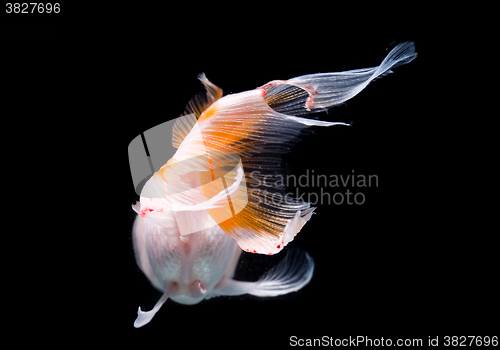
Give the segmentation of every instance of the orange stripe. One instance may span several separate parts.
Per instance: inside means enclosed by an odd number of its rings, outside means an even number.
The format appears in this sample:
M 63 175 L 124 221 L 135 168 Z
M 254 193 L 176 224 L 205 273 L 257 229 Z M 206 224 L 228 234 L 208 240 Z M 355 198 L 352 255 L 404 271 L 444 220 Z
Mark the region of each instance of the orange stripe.
M 210 168 L 211 173 L 212 181 L 215 181 L 214 170 L 213 172 L 213 167 L 210 155 L 210 153 L 206 146 L 205 141 L 203 141 L 208 157 Z
M 224 188 L 226 192 L 227 198 L 231 212 L 233 217 L 236 215 L 233 207 L 231 198 L 228 192 L 227 185 L 224 176 L 221 177 L 221 178 Z

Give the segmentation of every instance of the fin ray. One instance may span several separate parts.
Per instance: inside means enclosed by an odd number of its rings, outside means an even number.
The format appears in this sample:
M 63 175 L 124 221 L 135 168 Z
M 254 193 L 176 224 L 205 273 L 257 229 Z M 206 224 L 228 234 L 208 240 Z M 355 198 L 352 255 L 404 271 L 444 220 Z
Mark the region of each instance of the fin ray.
M 197 76 L 206 89 L 206 93 L 200 93 L 191 98 L 187 104 L 183 115 L 176 120 L 173 129 L 172 145 L 178 149 L 182 142 L 192 129 L 199 117 L 209 106 L 222 97 L 223 93 L 222 89 L 221 89 L 207 79 L 205 74 L 203 72 Z
M 291 250 L 281 262 L 270 270 L 258 281 L 255 289 L 249 292 L 249 293 L 253 295 L 266 297 L 275 296 L 286 294 L 299 290 L 307 284 L 311 280 L 314 269 L 314 260 L 305 252 L 298 252 Z
M 310 282 L 314 271 L 314 260 L 306 253 L 299 250 L 290 250 L 281 262 L 272 268 L 257 281 L 253 282 L 238 281 L 230 279 L 225 280 L 213 290 L 209 298 L 225 295 L 230 296 L 249 294 L 261 297 L 272 297 L 298 291 Z
M 325 110 L 331 107 L 342 103 L 352 98 L 360 92 L 372 81 L 389 73 L 391 69 L 410 62 L 417 56 L 413 42 L 405 42 L 398 45 L 392 49 L 379 66 L 371 68 L 360 69 L 334 73 L 325 73 L 305 75 L 290 79 L 287 83 L 300 87 L 308 91 L 310 95 L 306 102 L 306 112 L 301 112 L 301 115 L 313 109 L 320 110 Z

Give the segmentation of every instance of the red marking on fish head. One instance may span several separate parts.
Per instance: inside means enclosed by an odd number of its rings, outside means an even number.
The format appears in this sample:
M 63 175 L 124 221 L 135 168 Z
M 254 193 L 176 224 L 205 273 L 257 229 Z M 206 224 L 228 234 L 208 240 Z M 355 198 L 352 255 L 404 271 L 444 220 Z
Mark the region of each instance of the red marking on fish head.
M 258 89 L 261 91 L 262 97 L 266 98 L 265 97 L 266 93 L 266 89 L 262 87 Z

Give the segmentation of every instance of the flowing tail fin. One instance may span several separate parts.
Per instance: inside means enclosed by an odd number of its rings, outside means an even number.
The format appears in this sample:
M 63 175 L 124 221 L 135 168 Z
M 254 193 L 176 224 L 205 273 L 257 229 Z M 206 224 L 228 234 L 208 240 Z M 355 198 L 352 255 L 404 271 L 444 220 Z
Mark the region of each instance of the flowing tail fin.
M 391 69 L 410 62 L 417 56 L 413 42 L 404 42 L 394 47 L 378 67 L 359 69 L 341 72 L 313 74 L 305 75 L 284 81 L 272 81 L 263 86 L 266 91 L 266 100 L 275 111 L 295 116 L 309 114 L 312 110 L 318 112 L 342 103 L 353 97 L 363 90 L 369 83 L 377 78 L 392 72 Z
M 277 265 L 272 268 L 256 282 L 249 282 L 239 281 L 227 278 L 219 283 L 208 298 L 224 295 L 235 295 L 250 294 L 261 297 L 274 297 L 280 295 L 287 294 L 299 290 L 309 283 L 313 275 L 315 265 L 313 260 L 310 255 L 297 249 L 289 251 L 283 260 Z
M 314 261 L 307 253 L 303 253 L 299 251 L 290 251 L 279 264 L 270 270 L 256 283 L 256 287 L 253 290 L 249 291 L 249 294 L 266 297 L 272 296 L 276 296 L 293 292 L 299 290 L 307 284 L 308 284 L 312 277 L 314 269 Z

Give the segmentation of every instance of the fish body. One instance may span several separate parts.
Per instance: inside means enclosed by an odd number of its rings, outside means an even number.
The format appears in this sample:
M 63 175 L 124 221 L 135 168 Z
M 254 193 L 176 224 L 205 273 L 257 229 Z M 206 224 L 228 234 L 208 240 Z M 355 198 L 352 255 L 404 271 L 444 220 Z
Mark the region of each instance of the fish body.
M 237 281 L 232 278 L 242 251 L 269 255 L 279 253 L 296 235 L 310 218 L 315 208 L 300 200 L 281 196 L 283 190 L 274 186 L 272 181 L 259 181 L 282 173 L 281 158 L 298 139 L 302 129 L 313 126 L 349 125 L 344 123 L 304 118 L 311 113 L 326 110 L 351 98 L 361 91 L 372 81 L 391 72 L 392 68 L 409 62 L 416 57 L 413 43 L 407 42 L 395 47 L 377 67 L 334 73 L 311 74 L 287 80 L 274 80 L 256 89 L 222 97 L 222 90 L 207 80 L 203 74 L 199 77 L 207 91 L 206 96 L 198 96 L 189 102 L 185 115 L 176 120 L 173 130 L 172 144 L 178 149 L 172 158 L 152 175 L 142 190 L 139 201 L 133 208 L 138 214 L 132 231 L 137 264 L 156 288 L 164 294 L 151 311 L 143 312 L 140 308 L 134 326 L 140 327 L 148 323 L 168 298 L 183 304 L 194 304 L 213 296 L 249 294 L 260 296 L 275 296 L 299 290 L 309 282 L 315 269 L 313 259 L 305 252 L 289 251 L 286 257 L 256 282 Z
M 169 243 L 166 236 L 159 230 L 154 227 L 149 227 L 145 219 L 138 217 L 135 223 L 134 234 L 134 245 L 139 265 L 156 288 L 162 291 L 170 290 L 170 299 L 185 304 L 194 304 L 199 302 L 212 292 L 216 285 L 224 276 L 232 277 L 234 269 L 241 252 L 235 241 L 224 233 L 216 224 L 207 229 L 191 234 L 188 241 L 173 245 Z

